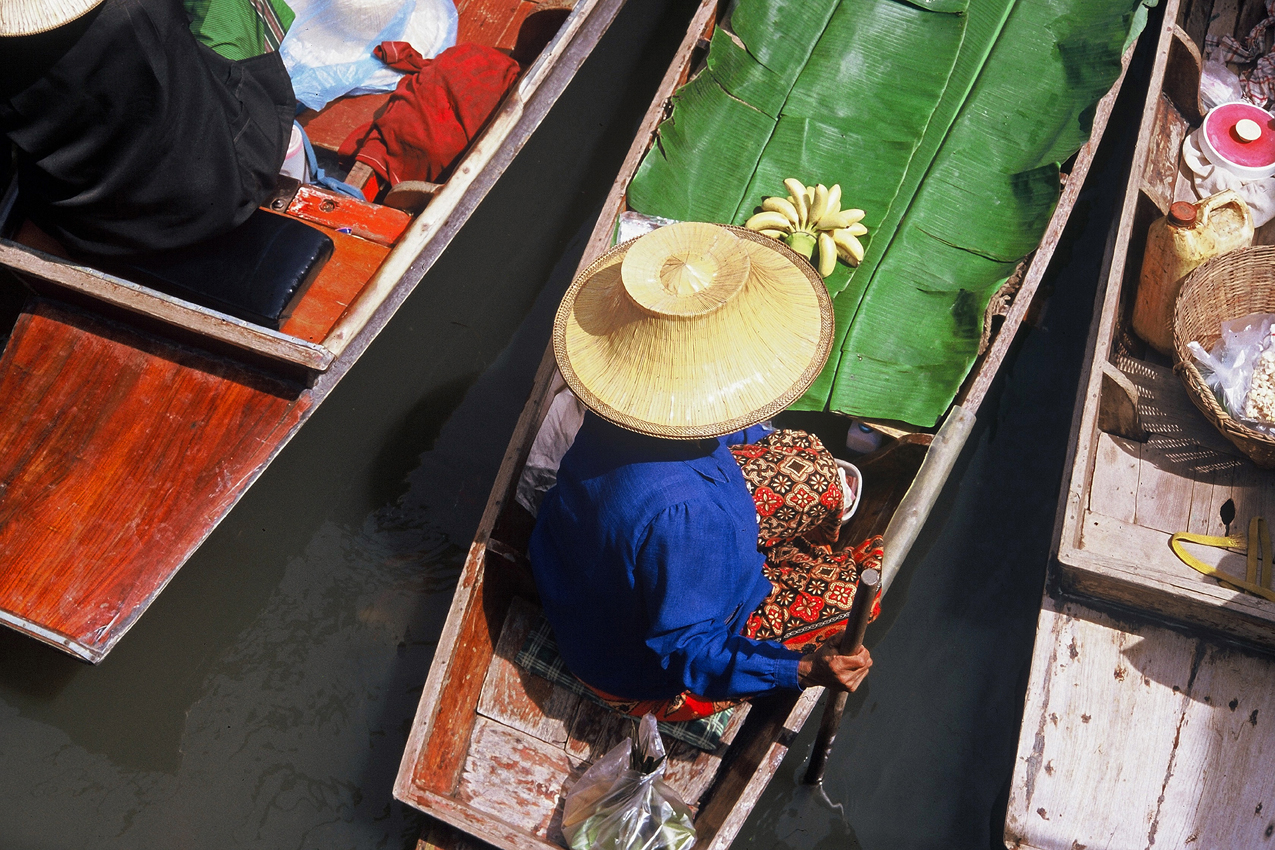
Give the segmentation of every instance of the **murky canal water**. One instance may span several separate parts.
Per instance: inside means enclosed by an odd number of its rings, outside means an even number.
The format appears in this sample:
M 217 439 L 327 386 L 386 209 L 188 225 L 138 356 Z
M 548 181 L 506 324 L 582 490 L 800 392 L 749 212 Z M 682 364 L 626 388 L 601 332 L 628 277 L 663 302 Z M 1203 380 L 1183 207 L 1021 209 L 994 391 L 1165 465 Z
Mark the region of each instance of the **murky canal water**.
M 0 848 L 259 849 L 412 848 L 422 822 L 389 792 L 460 565 L 547 337 L 553 309 L 583 246 L 583 239 L 693 8 L 687 0 L 633 0 L 548 119 L 385 333 L 104 663 L 90 668 L 6 630 L 0 631 Z M 1081 355 L 1119 168 L 1113 166 L 1093 182 L 1060 254 L 1054 295 L 988 403 L 951 484 L 868 638 L 877 662 L 867 687 L 853 697 L 825 782 L 835 812 L 794 783 L 816 725 L 810 724 L 736 844 L 745 848 L 997 847 Z

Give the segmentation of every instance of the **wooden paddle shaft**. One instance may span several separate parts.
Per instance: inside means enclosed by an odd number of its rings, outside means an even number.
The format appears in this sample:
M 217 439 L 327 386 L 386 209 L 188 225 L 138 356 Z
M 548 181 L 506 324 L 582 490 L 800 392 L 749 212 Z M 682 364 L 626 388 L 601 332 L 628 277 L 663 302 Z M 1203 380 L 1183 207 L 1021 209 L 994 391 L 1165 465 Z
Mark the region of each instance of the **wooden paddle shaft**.
M 861 648 L 871 612 L 881 583 L 881 575 L 878 570 L 870 568 L 861 572 L 845 630 L 842 634 L 839 645 L 839 652 L 843 655 L 853 655 Z M 842 690 L 831 696 L 826 706 L 809 764 L 802 781 L 810 786 L 820 783 L 840 724 L 849 692 Z

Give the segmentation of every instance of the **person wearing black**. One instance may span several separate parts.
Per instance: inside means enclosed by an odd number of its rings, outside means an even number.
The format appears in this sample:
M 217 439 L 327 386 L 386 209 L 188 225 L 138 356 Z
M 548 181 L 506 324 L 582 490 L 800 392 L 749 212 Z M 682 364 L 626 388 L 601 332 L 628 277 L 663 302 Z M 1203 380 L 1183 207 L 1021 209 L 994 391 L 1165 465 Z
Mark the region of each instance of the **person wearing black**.
M 0 0 L 0 129 L 15 146 L 20 201 L 29 218 L 78 256 L 112 258 L 182 248 L 227 232 L 244 222 L 269 194 L 285 155 L 296 107 L 292 87 L 278 52 L 239 61 L 228 60 L 195 40 L 180 0 Z

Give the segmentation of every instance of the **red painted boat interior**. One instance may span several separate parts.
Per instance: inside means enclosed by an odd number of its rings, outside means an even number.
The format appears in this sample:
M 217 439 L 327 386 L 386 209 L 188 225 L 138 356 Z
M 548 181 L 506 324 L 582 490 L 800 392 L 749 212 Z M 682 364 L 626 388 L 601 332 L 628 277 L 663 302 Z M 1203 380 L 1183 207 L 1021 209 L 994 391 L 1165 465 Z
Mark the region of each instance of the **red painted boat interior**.
M 0 621 L 93 662 L 102 659 L 233 505 L 301 421 L 312 402 L 304 387 L 235 361 L 59 302 L 31 296 L 21 309 L 1 304 L 0 355 Z M 407 213 L 304 185 L 289 202 L 285 212 L 321 229 L 333 239 L 335 251 L 281 330 L 306 341 L 321 343 L 357 297 L 412 220 Z M 461 0 L 459 37 L 534 58 L 565 19 L 570 4 L 552 0 Z M 313 142 L 328 149 L 338 147 L 350 130 L 370 119 L 387 99 L 386 94 L 339 100 L 321 115 L 305 116 Z M 57 242 L 28 224 L 14 238 L 22 244 L 66 258 Z M 6 304 L 20 288 L 4 279 Z

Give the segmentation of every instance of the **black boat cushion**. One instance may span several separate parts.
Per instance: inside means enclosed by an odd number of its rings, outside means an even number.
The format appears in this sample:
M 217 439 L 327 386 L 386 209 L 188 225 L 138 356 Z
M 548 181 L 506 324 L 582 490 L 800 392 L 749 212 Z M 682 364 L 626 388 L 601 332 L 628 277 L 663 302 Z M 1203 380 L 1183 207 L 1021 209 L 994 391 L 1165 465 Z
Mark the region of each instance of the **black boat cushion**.
M 257 209 L 239 228 L 187 248 L 110 260 L 108 270 L 132 281 L 275 330 L 282 326 L 335 248 L 328 234 L 293 218 Z

